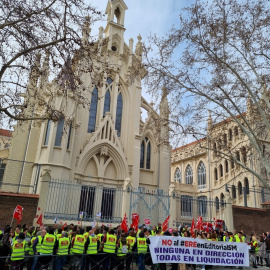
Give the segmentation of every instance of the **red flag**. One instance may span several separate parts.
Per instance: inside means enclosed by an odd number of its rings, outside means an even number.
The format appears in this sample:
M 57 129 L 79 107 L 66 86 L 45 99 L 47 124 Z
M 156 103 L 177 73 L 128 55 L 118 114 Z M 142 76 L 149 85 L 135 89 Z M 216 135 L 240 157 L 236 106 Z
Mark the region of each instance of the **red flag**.
M 203 223 L 202 224 L 202 228 L 206 231 L 208 232 L 209 231 L 208 228 L 208 224 L 209 223 L 205 222 Z
M 193 234 L 195 229 L 195 224 L 194 219 L 193 217 L 191 228 L 191 234 Z
M 134 231 L 138 231 L 139 220 L 139 216 L 137 213 L 136 216 L 135 215 L 133 220 L 133 214 L 132 217 L 132 221 L 133 221 L 131 225 L 130 226 L 136 230 Z
M 125 215 L 122 221 L 121 225 L 122 231 L 123 229 L 126 234 L 128 232 L 127 221 L 126 216 L 126 212 Z
M 203 229 L 203 221 L 202 216 L 198 216 L 196 225 L 196 229 L 201 230 Z
M 136 216 L 140 216 L 136 213 L 133 213 L 132 216 L 132 222 L 138 217 Z
M 212 231 L 213 229 L 212 223 L 207 223 L 208 231 Z
M 17 224 L 19 224 L 20 220 L 21 222 L 23 209 L 20 205 L 17 205 L 14 211 L 13 216 L 16 220 L 17 218 Z
M 165 220 L 162 225 L 163 232 L 164 231 L 166 231 L 168 229 L 168 225 L 170 216 L 170 214 Z
M 222 228 L 223 226 L 223 220 L 217 219 L 216 222 L 216 228 Z
M 144 219 L 144 224 L 146 225 L 150 225 L 151 224 L 150 219 Z
M 64 231 L 64 227 L 67 226 L 67 222 L 65 222 L 61 229 L 63 230 L 61 231 Z
M 39 217 L 36 223 L 40 225 L 41 227 L 43 225 L 42 221 L 43 217 L 43 212 L 42 212 Z

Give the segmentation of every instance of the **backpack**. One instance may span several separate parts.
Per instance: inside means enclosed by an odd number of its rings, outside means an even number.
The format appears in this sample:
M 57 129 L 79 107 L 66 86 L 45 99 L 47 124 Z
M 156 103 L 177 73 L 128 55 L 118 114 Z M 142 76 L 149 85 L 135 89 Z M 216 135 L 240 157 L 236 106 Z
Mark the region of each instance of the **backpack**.
M 255 247 L 256 246 L 252 245 L 250 251 L 251 254 L 255 254 Z
M 128 250 L 127 245 L 123 245 L 122 248 L 121 252 L 124 253 L 128 253 Z

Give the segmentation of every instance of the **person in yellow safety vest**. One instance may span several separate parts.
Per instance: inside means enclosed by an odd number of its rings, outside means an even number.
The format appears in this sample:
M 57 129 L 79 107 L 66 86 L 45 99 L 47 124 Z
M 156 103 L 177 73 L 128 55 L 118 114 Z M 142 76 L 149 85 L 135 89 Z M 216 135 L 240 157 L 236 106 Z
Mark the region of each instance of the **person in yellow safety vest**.
M 41 243 L 43 238 L 46 234 L 46 230 L 42 230 L 37 232 L 37 236 L 35 240 L 34 239 L 33 248 L 33 252 L 35 256 L 33 258 L 32 266 L 31 270 L 35 270 L 36 264 L 37 264 L 38 256 L 36 255 L 39 255 L 41 250 L 42 245 Z
M 78 233 L 76 235 L 72 240 L 71 246 L 72 250 L 72 254 L 76 255 L 74 257 L 73 255 L 71 266 L 75 269 L 77 269 L 78 265 L 84 264 L 83 263 L 82 259 L 82 255 L 84 252 L 86 240 L 83 235 L 84 233 L 84 229 L 80 228 Z
M 41 242 L 42 247 L 41 245 L 40 255 L 47 255 L 45 256 L 40 256 L 38 260 L 37 265 L 41 264 L 40 265 L 42 269 L 48 269 L 49 265 L 52 260 L 52 255 L 55 248 L 56 242 L 56 237 L 54 234 L 54 229 L 52 228 L 48 228 L 47 226 L 46 230 L 47 231 L 46 235 L 43 238 Z
M 29 259 L 27 263 L 27 269 L 31 269 L 32 264 L 33 262 L 33 258 L 32 256 L 34 255 L 33 245 L 36 238 L 36 237 L 34 234 L 31 238 L 29 246 L 29 254 L 31 257 L 29 257 Z
M 98 259 L 97 255 L 100 243 L 98 239 L 97 235 L 99 232 L 100 231 L 98 227 L 95 231 L 94 233 L 93 230 L 90 230 L 89 232 L 89 236 L 85 244 L 85 252 L 87 255 L 86 257 L 85 270 L 89 270 L 91 264 L 91 270 L 97 270 L 100 268 L 99 264 L 97 264 Z
M 117 270 L 124 270 L 125 266 L 125 260 L 126 260 L 129 247 L 129 243 L 128 245 L 125 235 L 125 233 L 122 233 L 121 237 L 118 242 L 117 247 L 117 257 L 118 263 Z
M 92 226 L 87 226 L 86 229 L 85 233 L 82 235 L 85 237 L 86 241 L 89 236 L 89 231 L 92 230 Z
M 18 236 L 21 231 L 20 227 L 18 225 L 15 229 L 15 234 L 13 240 L 14 241 Z
M 103 262 L 103 266 L 105 270 L 113 269 L 114 265 L 116 261 L 115 251 L 116 249 L 117 238 L 114 234 L 114 230 L 112 229 L 110 229 L 107 235 L 103 237 L 102 243 L 103 251 L 106 255 Z
M 245 238 L 242 234 L 242 232 L 237 232 L 239 233 L 235 234 L 234 238 L 234 242 L 245 242 Z
M 56 270 L 60 270 L 64 267 L 68 253 L 69 248 L 70 244 L 70 240 L 67 232 L 62 232 L 62 234 L 60 238 L 56 241 L 56 245 L 55 248 L 57 251 L 56 253 L 58 256 L 56 260 L 54 265 Z
M 139 270 L 144 270 L 145 268 L 145 255 L 147 252 L 147 246 L 148 248 L 147 242 L 147 238 L 145 238 L 144 233 L 142 230 L 139 234 L 139 237 L 137 239 L 137 244 L 138 260 L 138 264 Z
M 57 240 L 59 240 L 60 237 L 61 239 L 62 235 L 62 229 L 60 228 L 59 227 L 58 232 L 56 235 Z
M 26 243 L 24 239 L 25 239 L 25 235 L 24 233 L 20 233 L 18 236 L 17 240 L 15 240 L 12 247 L 11 260 L 11 269 L 21 269 L 21 266 L 23 263 L 25 255 L 25 251 Z
M 144 231 L 144 227 L 141 225 L 140 224 L 139 229 L 137 232 L 136 237 L 139 237 L 139 233 L 142 231 Z
M 226 242 L 224 241 L 228 242 L 232 242 L 233 240 L 233 236 L 228 233 L 230 232 L 226 231 L 224 232 L 223 241 Z
M 252 236 L 252 240 L 250 244 L 251 244 L 251 250 L 250 252 L 252 256 L 253 268 L 257 268 L 257 257 L 258 249 L 257 240 L 256 236 Z
M 129 245 L 128 244 L 129 250 L 128 248 L 128 253 L 131 253 L 135 251 L 136 235 L 134 231 L 130 231 L 128 238 L 127 236 L 127 241 Z M 130 270 L 131 269 L 130 266 L 132 262 L 132 258 L 133 258 L 132 254 L 128 254 L 126 260 L 126 270 Z

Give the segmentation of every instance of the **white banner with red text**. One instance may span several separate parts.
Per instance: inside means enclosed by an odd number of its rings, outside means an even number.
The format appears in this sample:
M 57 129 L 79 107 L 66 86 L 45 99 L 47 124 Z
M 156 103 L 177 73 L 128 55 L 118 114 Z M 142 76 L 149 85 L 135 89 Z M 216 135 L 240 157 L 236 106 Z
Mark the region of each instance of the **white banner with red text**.
M 187 264 L 210 265 L 242 266 L 249 266 L 249 247 L 246 243 L 213 241 L 195 238 L 197 239 L 183 237 L 163 236 L 150 236 L 150 250 L 152 259 L 154 264 L 159 263 L 180 263 Z

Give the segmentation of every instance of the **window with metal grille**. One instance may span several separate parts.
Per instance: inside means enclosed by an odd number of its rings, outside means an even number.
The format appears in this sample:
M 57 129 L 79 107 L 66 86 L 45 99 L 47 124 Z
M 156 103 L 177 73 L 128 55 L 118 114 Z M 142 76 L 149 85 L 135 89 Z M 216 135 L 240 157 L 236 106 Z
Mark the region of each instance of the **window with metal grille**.
M 192 196 L 185 195 L 181 195 L 181 216 L 184 217 L 192 217 L 192 205 L 193 199 L 192 201 Z
M 114 204 L 115 193 L 115 189 L 107 188 L 103 188 L 102 198 L 101 209 L 101 219 L 104 220 L 108 221 L 112 220 L 113 216 Z
M 204 216 L 204 218 L 207 214 L 207 197 L 205 196 L 199 196 L 198 199 L 198 216 Z
M 81 192 L 79 208 L 79 212 L 83 212 L 84 213 L 84 217 L 88 219 L 93 219 L 93 213 L 95 198 L 95 187 L 87 186 L 82 186 L 81 188 Z

